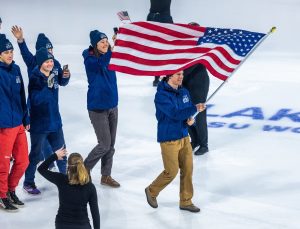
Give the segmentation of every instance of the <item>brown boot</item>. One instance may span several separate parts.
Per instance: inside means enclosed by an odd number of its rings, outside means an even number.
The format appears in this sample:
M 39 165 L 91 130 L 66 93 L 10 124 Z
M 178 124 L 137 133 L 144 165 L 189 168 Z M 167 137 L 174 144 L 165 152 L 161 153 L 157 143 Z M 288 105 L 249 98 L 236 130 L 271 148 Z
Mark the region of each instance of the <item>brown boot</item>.
M 148 186 L 145 190 L 146 198 L 149 205 L 153 208 L 157 208 L 158 206 L 157 202 L 156 197 L 152 197 Z
M 195 213 L 200 212 L 200 208 L 197 207 L 193 204 L 186 206 L 180 206 L 180 210 L 184 210 L 189 211 Z
M 102 185 L 106 185 L 111 187 L 116 188 L 120 187 L 120 184 L 116 181 L 110 176 L 102 176 L 101 179 L 101 183 Z

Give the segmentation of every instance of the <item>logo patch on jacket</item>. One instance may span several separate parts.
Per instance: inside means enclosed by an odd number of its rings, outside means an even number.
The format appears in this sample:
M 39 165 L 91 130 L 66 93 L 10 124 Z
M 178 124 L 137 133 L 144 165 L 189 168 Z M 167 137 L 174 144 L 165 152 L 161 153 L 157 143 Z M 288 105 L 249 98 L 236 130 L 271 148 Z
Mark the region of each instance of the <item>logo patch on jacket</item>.
M 47 83 L 48 83 L 48 87 L 51 88 L 54 86 L 55 78 L 55 76 L 53 72 L 52 72 L 48 78 Z
M 58 69 L 57 68 L 53 68 L 52 70 L 52 74 L 53 73 L 56 75 L 58 75 Z
M 55 80 L 54 85 L 54 89 L 58 89 L 59 87 L 59 85 Z
M 19 84 L 21 83 L 21 77 L 20 76 L 16 76 L 16 83 Z
M 183 98 L 183 103 L 188 103 L 189 101 L 189 97 L 186 95 L 184 95 Z

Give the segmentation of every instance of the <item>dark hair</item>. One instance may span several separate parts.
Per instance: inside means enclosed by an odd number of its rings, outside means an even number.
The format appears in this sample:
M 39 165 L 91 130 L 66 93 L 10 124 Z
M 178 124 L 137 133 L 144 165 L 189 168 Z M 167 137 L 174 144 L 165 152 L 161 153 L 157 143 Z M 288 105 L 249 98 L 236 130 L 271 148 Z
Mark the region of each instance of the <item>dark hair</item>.
M 93 47 L 93 52 L 96 57 L 99 57 L 102 53 L 101 54 L 97 48 L 97 46 L 95 47 Z M 111 45 L 109 44 L 108 50 L 111 50 Z
M 198 23 L 194 22 L 190 22 L 188 25 L 196 26 L 200 26 Z
M 170 75 L 167 75 L 162 79 L 163 81 L 168 82 L 170 78 L 173 74 L 168 74 Z
M 98 51 L 97 47 L 93 47 L 93 51 L 95 56 L 98 57 L 102 54 Z
M 90 180 L 89 174 L 87 170 L 84 165 L 82 156 L 78 153 L 72 153 L 68 158 L 68 176 L 69 184 L 73 185 L 77 185 L 78 184 L 83 185 L 87 184 Z

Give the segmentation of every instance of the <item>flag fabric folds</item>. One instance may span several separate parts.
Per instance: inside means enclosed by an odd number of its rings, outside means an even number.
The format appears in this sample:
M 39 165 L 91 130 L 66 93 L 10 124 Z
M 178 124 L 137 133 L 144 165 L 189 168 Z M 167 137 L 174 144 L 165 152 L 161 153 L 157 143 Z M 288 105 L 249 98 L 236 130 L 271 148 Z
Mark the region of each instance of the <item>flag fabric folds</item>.
M 133 75 L 144 76 L 155 76 L 172 74 L 193 65 L 197 63 L 203 64 L 212 75 L 222 80 L 226 80 L 239 65 L 247 55 L 266 34 L 253 32 L 237 29 L 226 29 L 187 25 L 185 24 L 172 24 L 153 22 L 133 22 L 135 23 L 124 24 L 119 31 L 110 63 L 109 69 Z
M 129 15 L 127 11 L 121 11 L 117 13 L 118 16 L 121 21 L 125 21 L 123 20 L 127 21 L 126 20 L 130 21 L 130 19 Z

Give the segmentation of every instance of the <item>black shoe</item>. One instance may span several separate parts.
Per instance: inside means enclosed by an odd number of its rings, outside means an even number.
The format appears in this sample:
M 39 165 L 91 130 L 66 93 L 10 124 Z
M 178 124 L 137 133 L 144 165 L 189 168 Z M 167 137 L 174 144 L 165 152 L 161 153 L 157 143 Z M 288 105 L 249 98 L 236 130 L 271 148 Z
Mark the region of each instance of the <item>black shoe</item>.
M 208 152 L 209 152 L 208 147 L 201 147 L 193 154 L 198 155 L 202 155 Z
M 20 201 L 15 192 L 16 191 L 9 191 L 7 194 L 7 198 L 9 198 L 10 202 L 15 205 L 22 206 L 24 206 L 24 203 L 21 201 Z
M 158 206 L 157 202 L 156 197 L 152 197 L 148 186 L 145 190 L 145 192 L 148 204 L 153 208 L 157 208 Z
M 196 150 L 194 149 L 196 148 L 200 145 L 197 143 L 191 142 L 192 150 Z
M 16 211 L 19 209 L 13 205 L 8 198 L 0 198 L 0 204 L 3 208 L 4 210 L 9 211 Z
M 200 212 L 200 208 L 196 207 L 195 205 L 191 204 L 192 205 L 180 207 L 180 210 L 184 210 L 189 211 L 195 213 Z

